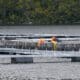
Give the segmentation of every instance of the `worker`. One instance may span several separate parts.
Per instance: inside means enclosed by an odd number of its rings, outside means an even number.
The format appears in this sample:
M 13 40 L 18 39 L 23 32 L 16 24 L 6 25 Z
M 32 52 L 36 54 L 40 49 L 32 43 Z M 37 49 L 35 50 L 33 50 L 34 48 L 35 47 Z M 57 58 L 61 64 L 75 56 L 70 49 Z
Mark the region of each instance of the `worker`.
M 38 41 L 38 47 L 39 47 L 45 43 L 45 39 L 44 38 L 40 38 Z
M 52 45 L 53 43 L 53 50 L 56 50 L 57 48 L 57 41 L 56 37 L 52 37 L 51 40 Z

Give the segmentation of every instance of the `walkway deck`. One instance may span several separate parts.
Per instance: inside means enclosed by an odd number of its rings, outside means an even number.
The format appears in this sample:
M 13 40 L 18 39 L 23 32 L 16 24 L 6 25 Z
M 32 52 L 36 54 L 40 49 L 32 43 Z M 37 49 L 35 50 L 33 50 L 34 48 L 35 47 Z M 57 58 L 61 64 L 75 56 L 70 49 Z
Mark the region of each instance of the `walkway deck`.
M 0 55 L 0 57 L 80 57 L 80 51 L 56 51 L 42 50 L 33 50 L 23 49 L 9 48 L 0 48 L 0 52 L 5 52 L 3 53 L 7 52 L 10 54 L 8 55 Z M 16 55 L 13 55 L 13 53 L 16 53 Z

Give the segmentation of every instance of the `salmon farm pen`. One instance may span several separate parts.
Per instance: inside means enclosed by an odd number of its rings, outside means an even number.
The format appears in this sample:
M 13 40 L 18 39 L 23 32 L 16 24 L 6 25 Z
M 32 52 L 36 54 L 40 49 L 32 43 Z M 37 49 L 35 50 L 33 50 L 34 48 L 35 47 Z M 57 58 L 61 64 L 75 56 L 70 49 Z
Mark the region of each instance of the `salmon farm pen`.
M 37 58 L 37 59 L 44 58 L 46 59 L 49 58 L 49 63 L 50 61 L 52 62 L 54 58 L 63 58 L 70 59 L 71 57 L 71 61 L 80 61 L 80 36 L 74 36 L 64 35 L 48 34 L 42 34 L 44 35 L 38 34 L 22 35 L 6 35 L 0 34 L 0 60 L 1 58 L 0 63 L 15 63 L 19 62 L 21 63 L 25 62 L 23 63 L 30 62 L 28 63 L 35 62 L 37 61 L 33 61 Z M 45 62 L 43 61 L 42 61 L 40 62 Z

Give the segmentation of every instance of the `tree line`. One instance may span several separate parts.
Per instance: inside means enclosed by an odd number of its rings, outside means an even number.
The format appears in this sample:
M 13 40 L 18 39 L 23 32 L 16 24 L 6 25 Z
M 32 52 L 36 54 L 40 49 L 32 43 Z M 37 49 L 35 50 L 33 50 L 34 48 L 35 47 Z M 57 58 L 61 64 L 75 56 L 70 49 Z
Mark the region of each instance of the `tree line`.
M 80 22 L 80 0 L 0 0 L 0 25 L 3 24 L 10 24 L 14 25 L 19 24 L 23 24 L 21 25 L 25 24 L 28 25 L 26 24 L 41 25 L 39 24 L 43 25 L 47 25 L 51 24 L 49 25 L 58 24 L 79 24 Z

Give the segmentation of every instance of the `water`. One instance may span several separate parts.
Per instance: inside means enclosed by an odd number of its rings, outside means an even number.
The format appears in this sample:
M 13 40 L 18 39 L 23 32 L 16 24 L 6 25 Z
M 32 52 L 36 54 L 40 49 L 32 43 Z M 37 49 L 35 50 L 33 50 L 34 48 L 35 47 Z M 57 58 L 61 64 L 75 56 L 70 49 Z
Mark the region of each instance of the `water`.
M 80 26 L 78 25 L 79 26 L 74 25 L 76 26 L 0 26 L 0 33 L 9 34 L 61 34 L 74 35 L 80 35 Z
M 14 79 L 18 80 L 22 79 L 20 80 L 24 79 L 27 80 L 25 79 L 30 80 L 30 79 L 33 80 L 49 80 L 53 79 L 51 80 L 55 79 L 53 80 L 61 79 L 65 80 L 65 79 L 69 80 L 70 79 L 76 80 L 80 80 L 80 63 L 68 63 L 64 62 L 62 63 L 45 63 L 29 64 L 7 64 L 9 65 L 5 64 L 5 65 L 0 64 L 0 79 L 4 80 L 3 79 L 7 80 L 7 79 L 9 80 Z M 41 34 L 45 33 L 50 34 L 60 34 L 75 35 L 80 35 L 80 27 L 78 26 L 38 26 L 40 27 L 36 26 L 0 26 L 0 33 L 7 34 L 30 34 L 30 33 L 34 34 L 38 33 L 40 34 L 41 32 Z M 31 79 L 34 78 L 36 79 Z
M 73 63 L 65 62 L 61 63 L 61 62 L 59 63 L 42 63 L 28 64 L 8 64 L 2 65 L 1 63 L 0 68 L 0 79 L 3 80 L 73 80 L 71 79 L 76 80 L 80 80 L 80 63 Z

